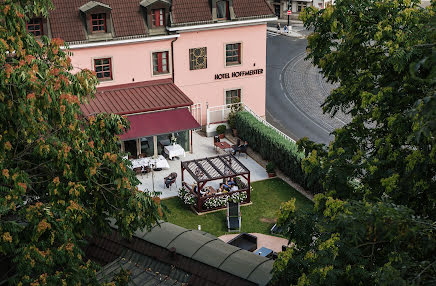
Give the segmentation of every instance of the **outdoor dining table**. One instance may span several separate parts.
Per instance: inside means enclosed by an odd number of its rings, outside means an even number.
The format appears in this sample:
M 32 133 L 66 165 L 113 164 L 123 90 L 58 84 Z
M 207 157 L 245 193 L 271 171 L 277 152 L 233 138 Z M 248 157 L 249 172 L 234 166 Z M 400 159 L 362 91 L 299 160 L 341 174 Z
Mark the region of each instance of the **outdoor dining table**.
M 218 153 L 218 149 L 216 148 L 219 148 L 224 151 L 227 152 L 225 151 L 231 148 L 231 145 L 228 143 L 224 141 L 220 142 L 215 142 L 214 145 Z
M 156 158 L 148 157 L 144 158 L 134 159 L 131 160 L 132 164 L 131 168 L 134 169 L 140 167 L 144 168 L 144 167 L 148 166 L 154 169 L 158 168 L 163 169 L 169 169 L 169 165 L 166 159 L 161 155 L 160 155 Z
M 167 155 L 168 154 L 169 159 L 172 160 L 174 156 L 175 157 L 178 156 L 184 156 L 185 158 L 185 151 L 182 146 L 178 144 L 173 144 L 175 145 L 170 145 L 164 146 L 164 151 Z

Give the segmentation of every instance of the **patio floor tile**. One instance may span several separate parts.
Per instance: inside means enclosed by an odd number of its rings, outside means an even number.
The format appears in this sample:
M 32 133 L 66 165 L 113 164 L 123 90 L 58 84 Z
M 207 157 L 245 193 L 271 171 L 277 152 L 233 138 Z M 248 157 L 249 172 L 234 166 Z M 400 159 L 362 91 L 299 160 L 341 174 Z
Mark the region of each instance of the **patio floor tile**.
M 223 151 L 216 152 L 213 143 L 213 137 L 206 137 L 202 136 L 196 132 L 193 132 L 193 154 L 186 152 L 186 157 L 179 157 L 179 159 L 167 160 L 171 169 L 166 170 L 156 171 L 151 173 L 137 176 L 141 183 L 138 187 L 142 191 L 146 190 L 151 191 L 161 192 L 160 198 L 167 198 L 177 196 L 179 187 L 181 187 L 181 162 L 190 160 L 216 156 L 219 154 L 224 154 Z M 251 158 L 248 156 L 246 159 L 245 154 L 235 157 L 250 170 L 251 182 L 256 181 L 263 180 L 268 178 L 267 174 L 264 168 Z M 177 177 L 176 184 L 172 184 L 171 188 L 165 188 L 164 181 L 164 177 L 168 176 L 171 172 L 176 172 L 178 176 Z M 185 182 L 190 183 L 194 183 L 193 178 L 185 171 Z M 219 182 L 217 181 L 211 184 L 214 188 L 218 188 Z M 232 143 L 224 139 L 224 140 L 231 144 Z M 154 190 L 153 187 L 153 181 L 154 183 Z

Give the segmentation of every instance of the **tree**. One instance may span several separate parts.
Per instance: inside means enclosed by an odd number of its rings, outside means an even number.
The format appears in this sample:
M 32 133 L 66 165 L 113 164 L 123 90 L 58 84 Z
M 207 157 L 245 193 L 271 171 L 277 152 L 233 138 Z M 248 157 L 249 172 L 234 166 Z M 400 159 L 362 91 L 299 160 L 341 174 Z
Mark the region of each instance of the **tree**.
M 409 206 L 419 214 L 436 218 L 436 152 L 434 104 L 435 90 L 435 25 L 436 2 L 432 0 L 432 5 L 425 9 L 418 6 L 419 0 L 338 0 L 335 5 L 319 10 L 308 7 L 302 15 L 306 27 L 315 29 L 308 39 L 308 58 L 319 68 L 328 81 L 341 84 L 328 97 L 323 106 L 323 111 L 334 115 L 339 110 L 352 115 L 352 121 L 341 128 L 334 131 L 335 139 L 324 152 L 311 152 L 303 164 L 304 169 L 316 172 L 322 181 L 324 190 L 334 197 L 343 198 L 376 200 L 384 196 L 391 198 L 395 203 Z
M 115 115 L 102 114 L 85 119 L 80 110 L 80 105 L 88 96 L 95 93 L 97 80 L 92 72 L 85 69 L 73 75 L 70 59 L 62 48 L 63 42 L 57 38 L 51 40 L 44 36 L 39 40 L 27 33 L 25 23 L 33 15 L 46 16 L 52 5 L 49 0 L 0 0 L 0 219 L 0 256 L 10 257 L 14 275 L 11 282 L 23 285 L 37 285 L 42 284 L 57 285 L 96 284 L 95 274 L 96 266 L 89 261 L 85 261 L 82 249 L 87 237 L 109 231 L 109 221 L 113 220 L 124 237 L 130 237 L 135 229 L 148 227 L 157 222 L 161 215 L 159 201 L 151 194 L 138 191 L 137 186 L 139 182 L 129 167 L 129 163 L 119 153 L 119 135 L 128 125 L 126 119 Z
M 318 194 L 315 198 L 315 205 L 313 211 L 309 212 L 295 211 L 295 199 L 282 205 L 278 221 L 279 225 L 294 244 L 285 251 L 280 254 L 274 265 L 273 285 L 433 285 L 436 281 L 436 225 L 432 222 L 413 215 L 413 211 L 405 207 L 382 201 L 375 203 L 356 201 L 343 201 Z

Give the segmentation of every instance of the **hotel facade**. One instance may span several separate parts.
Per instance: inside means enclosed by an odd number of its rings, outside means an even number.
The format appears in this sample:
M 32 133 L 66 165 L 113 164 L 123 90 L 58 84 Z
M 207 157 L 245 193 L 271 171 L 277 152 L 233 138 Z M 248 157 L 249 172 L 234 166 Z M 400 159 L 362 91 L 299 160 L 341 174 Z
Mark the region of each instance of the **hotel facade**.
M 75 0 L 68 1 L 54 0 L 54 10 L 50 12 L 48 19 L 34 18 L 28 23 L 28 31 L 38 37 L 43 35 L 64 40 L 72 53 L 71 59 L 75 70 L 86 69 L 94 70 L 100 82 L 95 98 L 81 107 L 86 117 L 105 112 L 126 115 L 131 124 L 131 129 L 121 136 L 121 147 L 133 156 L 141 154 L 154 155 L 161 153 L 171 137 L 187 151 L 191 150 L 191 130 L 210 127 L 211 108 L 224 112 L 225 106 L 241 101 L 259 116 L 265 116 L 266 56 L 266 22 L 277 19 L 267 0 L 126 0 L 122 1 L 112 0 L 99 1 Z

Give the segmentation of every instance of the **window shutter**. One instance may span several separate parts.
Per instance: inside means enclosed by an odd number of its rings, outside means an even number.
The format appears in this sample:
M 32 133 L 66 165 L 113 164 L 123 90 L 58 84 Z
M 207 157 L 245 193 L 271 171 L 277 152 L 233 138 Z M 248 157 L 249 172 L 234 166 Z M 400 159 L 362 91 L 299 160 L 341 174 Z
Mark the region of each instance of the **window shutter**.
M 162 72 L 162 53 L 157 53 L 158 59 L 158 72 Z

